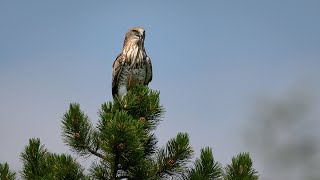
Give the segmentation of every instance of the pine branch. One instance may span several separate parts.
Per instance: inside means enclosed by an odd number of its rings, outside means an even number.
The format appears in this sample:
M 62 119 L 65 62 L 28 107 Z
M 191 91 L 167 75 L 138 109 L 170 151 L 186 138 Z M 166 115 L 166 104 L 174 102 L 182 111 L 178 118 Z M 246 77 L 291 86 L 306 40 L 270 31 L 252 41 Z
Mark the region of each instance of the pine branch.
M 108 112 L 102 111 L 100 112 L 101 118 L 99 122 L 98 128 L 100 132 L 100 138 L 104 140 L 101 143 L 101 149 L 108 155 L 106 159 L 110 167 L 113 171 L 111 174 L 115 176 L 120 168 L 127 173 L 128 176 L 133 177 L 135 173 L 136 168 L 143 162 L 144 158 L 144 146 L 143 142 L 145 142 L 147 137 L 142 123 L 134 119 L 124 111 L 122 110 L 120 111 L 115 111 L 115 113 L 109 114 Z
M 114 157 L 113 170 L 113 176 L 116 180 L 117 179 L 119 167 L 119 154 L 120 153 L 116 152 Z
M 36 179 L 43 176 L 48 173 L 48 168 L 45 162 L 45 158 L 48 153 L 44 147 L 45 146 L 40 144 L 40 139 L 38 138 L 36 139 L 34 138 L 29 140 L 29 145 L 26 146 L 24 152 L 21 153 L 21 159 L 23 163 L 23 168 L 21 173 L 23 178 L 26 179 Z
M 139 119 L 146 122 L 144 122 L 144 127 L 149 130 L 154 130 L 160 121 L 165 111 L 162 105 L 160 105 L 160 92 L 151 90 L 146 86 L 143 86 L 140 85 L 133 87 L 124 98 L 120 100 L 116 98 L 114 101 L 114 105 L 116 109 L 120 110 L 124 110 L 135 119 Z
M 212 149 L 208 147 L 201 149 L 201 152 L 200 159 L 196 159 L 192 168 L 184 179 L 195 180 L 202 179 L 211 180 L 220 179 L 222 176 L 222 169 L 220 164 L 214 160 L 212 152 Z
M 40 139 L 29 139 L 29 145 L 26 146 L 24 152 L 21 153 L 21 157 L 23 164 L 22 177 L 25 179 L 85 179 L 83 172 L 83 168 L 69 155 L 61 154 L 61 155 L 49 153 L 40 142 Z
M 154 130 L 157 124 L 161 119 L 164 112 L 164 108 L 160 105 L 159 92 L 150 90 L 147 86 L 134 86 L 123 99 L 119 100 L 117 97 L 114 99 L 114 103 L 110 102 L 103 104 L 100 112 L 99 113 L 102 122 L 107 122 L 112 119 L 115 113 L 119 111 L 124 111 L 134 119 L 140 122 L 145 130 L 145 136 L 148 136 L 143 143 L 145 148 L 144 155 L 146 158 L 151 157 L 156 150 L 156 146 L 157 140 L 153 133 L 150 131 Z
M 103 159 L 107 159 L 104 155 L 98 152 L 99 148 L 99 136 L 97 132 L 93 128 L 89 120 L 88 116 L 83 113 L 80 108 L 80 104 L 74 103 L 69 105 L 69 110 L 64 114 L 62 122 L 63 123 L 62 128 L 63 132 L 62 133 L 63 139 L 66 144 L 72 148 L 70 149 L 78 153 L 83 156 L 92 154 Z
M 252 161 L 249 155 L 249 153 L 241 153 L 235 157 L 232 158 L 232 163 L 225 168 L 225 175 L 224 179 L 227 180 L 244 180 L 242 179 L 251 180 L 257 180 L 258 178 L 257 172 L 252 166 Z
M 165 148 L 160 149 L 157 155 L 156 160 L 155 167 L 156 165 L 156 172 L 159 178 L 163 178 L 169 176 L 175 175 L 177 176 L 182 175 L 185 170 L 186 170 L 186 165 L 190 160 L 193 154 L 193 150 L 192 149 L 189 145 L 189 138 L 187 133 L 178 133 L 178 135 L 174 138 L 168 141 L 168 142 L 165 147 Z
M 0 163 L 0 179 L 3 180 L 15 180 L 16 178 L 16 173 L 10 170 L 9 167 L 8 163 L 3 163 L 5 164 Z
M 111 172 L 109 164 L 108 165 L 105 161 L 101 160 L 100 163 L 93 163 L 90 168 L 90 170 L 89 168 L 90 174 L 93 179 L 102 180 L 110 180 L 111 178 Z
M 106 159 L 106 157 L 100 153 L 94 150 L 93 150 L 89 147 L 85 147 L 90 153 L 102 159 Z
M 75 161 L 70 155 L 63 154 L 59 155 L 60 154 L 52 154 L 50 153 L 46 158 L 46 162 L 49 166 L 51 174 L 56 178 L 54 179 L 85 179 L 85 177 L 83 173 L 84 169 L 80 166 L 80 164 Z

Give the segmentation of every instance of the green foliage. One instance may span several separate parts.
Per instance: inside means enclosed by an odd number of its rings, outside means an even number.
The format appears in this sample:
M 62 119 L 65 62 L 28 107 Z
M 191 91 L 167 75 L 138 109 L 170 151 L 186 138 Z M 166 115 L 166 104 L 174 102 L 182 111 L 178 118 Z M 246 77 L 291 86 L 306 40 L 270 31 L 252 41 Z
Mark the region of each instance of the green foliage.
M 85 177 L 83 174 L 83 168 L 69 155 L 61 154 L 61 155 L 49 153 L 40 142 L 40 139 L 29 139 L 29 145 L 26 146 L 24 152 L 21 153 L 21 157 L 23 164 L 23 169 L 21 173 L 23 179 L 84 179 Z
M 96 129 L 92 126 L 88 118 L 80 108 L 79 104 L 74 103 L 69 105 L 69 110 L 64 114 L 62 122 L 62 134 L 64 141 L 72 150 L 80 155 L 85 156 L 92 154 L 100 158 L 103 163 L 93 165 L 91 169 L 91 173 L 98 178 L 109 176 L 111 179 L 123 177 L 135 177 L 146 178 L 152 176 L 148 168 L 152 162 L 150 158 L 156 150 L 157 139 L 154 135 L 153 131 L 163 115 L 164 110 L 160 103 L 159 96 L 159 92 L 150 90 L 145 86 L 137 86 L 130 91 L 123 99 L 114 99 L 114 102 L 107 102 L 103 104 L 99 113 L 100 119 Z M 108 166 L 110 171 L 106 173 L 101 173 L 98 168 L 102 166 Z
M 111 179 L 111 169 L 107 162 L 101 160 L 100 163 L 93 163 L 90 168 L 89 170 L 90 172 L 90 176 L 95 179 L 100 180 L 101 180 Z
M 9 169 L 9 165 L 6 163 L 2 164 L 1 162 L 0 164 L 0 179 L 3 180 L 15 180 L 16 178 L 16 173 L 12 171 Z
M 40 144 L 40 139 L 39 138 L 35 139 L 30 139 L 29 141 L 29 145 L 25 147 L 25 151 L 21 153 L 21 159 L 23 163 L 23 168 L 21 174 L 24 179 L 36 179 L 43 176 L 48 173 L 47 169 L 46 158 L 45 158 L 48 154 L 47 150 L 43 147 L 45 146 Z
M 161 148 L 157 154 L 156 159 L 156 163 L 157 175 L 162 178 L 174 175 L 177 176 L 181 175 L 187 168 L 186 166 L 193 154 L 193 150 L 192 149 L 189 145 L 189 137 L 187 133 L 178 133 L 177 137 L 170 140 L 169 141 L 164 148 Z
M 83 170 L 84 170 L 70 155 L 60 154 L 62 155 L 56 154 L 49 154 L 46 158 L 47 160 L 47 164 L 50 165 L 49 170 L 53 176 L 57 179 L 84 179 Z
M 62 134 L 63 136 L 64 143 L 71 147 L 71 150 L 73 150 L 80 155 L 84 156 L 85 155 L 89 155 L 91 150 L 92 151 L 93 151 L 91 146 L 94 142 L 94 132 L 91 124 L 87 115 L 86 116 L 82 110 L 81 112 L 80 105 L 76 103 L 73 103 L 69 105 L 69 110 L 64 114 L 62 122 L 63 124 L 62 128 L 63 132 Z
M 98 126 L 98 128 L 100 131 L 101 139 L 104 139 L 100 143 L 101 148 L 107 157 L 106 160 L 114 171 L 113 170 L 113 174 L 117 173 L 116 171 L 120 169 L 127 172 L 129 177 L 133 177 L 135 174 L 135 167 L 138 167 L 139 164 L 141 164 L 144 158 L 144 149 L 143 142 L 145 141 L 146 137 L 145 131 L 142 123 L 134 119 L 130 116 L 124 111 L 118 111 L 114 114 L 113 118 L 107 121 L 101 121 Z
M 232 163 L 225 168 L 225 179 L 228 180 L 254 180 L 258 179 L 257 171 L 252 167 L 252 161 L 249 155 L 249 153 L 241 153 L 235 157 L 232 158 Z
M 184 179 L 187 179 L 194 180 L 207 179 L 209 180 L 220 179 L 222 176 L 223 171 L 221 165 L 213 159 L 212 149 L 208 147 L 205 148 L 201 149 L 201 154 L 199 159 L 198 157 L 195 161 L 191 170 L 189 170 L 188 176 L 189 177 Z
M 200 157 L 196 159 L 192 165 L 188 165 L 194 153 L 189 143 L 189 135 L 186 133 L 178 133 L 177 136 L 169 140 L 164 147 L 158 148 L 156 138 L 154 132 L 164 113 L 164 109 L 160 103 L 159 92 L 151 90 L 146 86 L 138 86 L 130 90 L 127 95 L 120 99 L 115 98 L 113 102 L 107 102 L 102 105 L 99 111 L 99 120 L 96 126 L 92 125 L 88 117 L 81 109 L 79 104 L 75 103 L 71 103 L 68 110 L 63 116 L 62 121 L 62 135 L 64 143 L 69 146 L 71 150 L 80 156 L 87 157 L 91 155 L 98 157 L 98 161 L 93 163 L 89 171 L 89 177 L 83 174 L 83 169 L 70 155 L 49 153 L 40 143 L 40 139 L 30 139 L 29 144 L 21 154 L 21 158 L 23 162 L 23 169 L 21 173 L 24 179 L 82 179 L 117 180 L 123 179 L 134 180 L 139 180 L 144 179 L 149 180 L 172 179 L 197 180 L 208 179 L 234 179 L 249 180 L 258 178 L 257 173 L 252 167 L 252 163 L 249 154 L 241 154 L 232 160 L 232 164 L 227 166 L 224 173 L 220 164 L 214 160 L 212 149 L 208 147 L 201 149 L 201 153 Z
M 155 129 L 160 120 L 164 113 L 164 109 L 162 105 L 160 105 L 160 97 L 159 99 L 160 92 L 151 90 L 146 86 L 136 86 L 130 90 L 126 96 L 121 100 L 117 98 L 114 99 L 114 105 L 117 110 L 124 110 L 135 119 L 138 119 L 143 118 L 145 122 L 145 125 L 144 123 L 146 129 L 151 130 Z

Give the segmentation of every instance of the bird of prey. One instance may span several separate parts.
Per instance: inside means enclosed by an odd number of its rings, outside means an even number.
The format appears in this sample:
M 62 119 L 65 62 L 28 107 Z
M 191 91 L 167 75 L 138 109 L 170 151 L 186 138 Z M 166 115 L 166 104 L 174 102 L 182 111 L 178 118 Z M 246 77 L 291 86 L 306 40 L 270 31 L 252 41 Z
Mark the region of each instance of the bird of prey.
M 126 34 L 125 37 L 122 51 L 117 57 L 113 64 L 112 73 L 112 94 L 114 98 L 117 96 L 121 99 L 127 94 L 128 90 L 137 84 L 148 85 L 152 78 L 152 66 L 150 58 L 147 55 L 144 46 L 145 34 L 145 30 L 141 27 L 136 26 L 129 29 Z

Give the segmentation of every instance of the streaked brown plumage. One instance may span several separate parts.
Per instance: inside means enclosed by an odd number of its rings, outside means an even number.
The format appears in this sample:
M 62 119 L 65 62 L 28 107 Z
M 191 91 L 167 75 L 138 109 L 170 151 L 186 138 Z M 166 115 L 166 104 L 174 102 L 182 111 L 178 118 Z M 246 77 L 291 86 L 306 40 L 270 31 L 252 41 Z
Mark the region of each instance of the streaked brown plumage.
M 144 47 L 145 31 L 142 27 L 135 26 L 129 29 L 126 34 L 124 40 L 122 52 L 117 57 L 113 64 L 112 79 L 112 93 L 113 97 L 117 96 L 121 98 L 125 95 L 130 88 L 135 85 L 138 84 L 148 85 L 152 78 L 152 66 L 150 58 L 147 55 Z

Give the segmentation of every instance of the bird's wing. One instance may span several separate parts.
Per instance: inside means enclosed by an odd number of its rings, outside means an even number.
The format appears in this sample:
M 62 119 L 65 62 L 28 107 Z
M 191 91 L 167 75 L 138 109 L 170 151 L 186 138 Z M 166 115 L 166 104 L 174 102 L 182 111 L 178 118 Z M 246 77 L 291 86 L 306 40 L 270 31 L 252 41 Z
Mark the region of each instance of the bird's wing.
M 146 74 L 145 85 L 148 85 L 152 80 L 153 73 L 152 72 L 152 65 L 151 60 L 147 55 L 146 60 Z
M 119 76 L 121 73 L 122 69 L 125 59 L 125 57 L 121 54 L 120 53 L 114 62 L 113 61 L 112 72 L 112 94 L 113 96 L 117 95 L 118 91 L 118 86 Z

